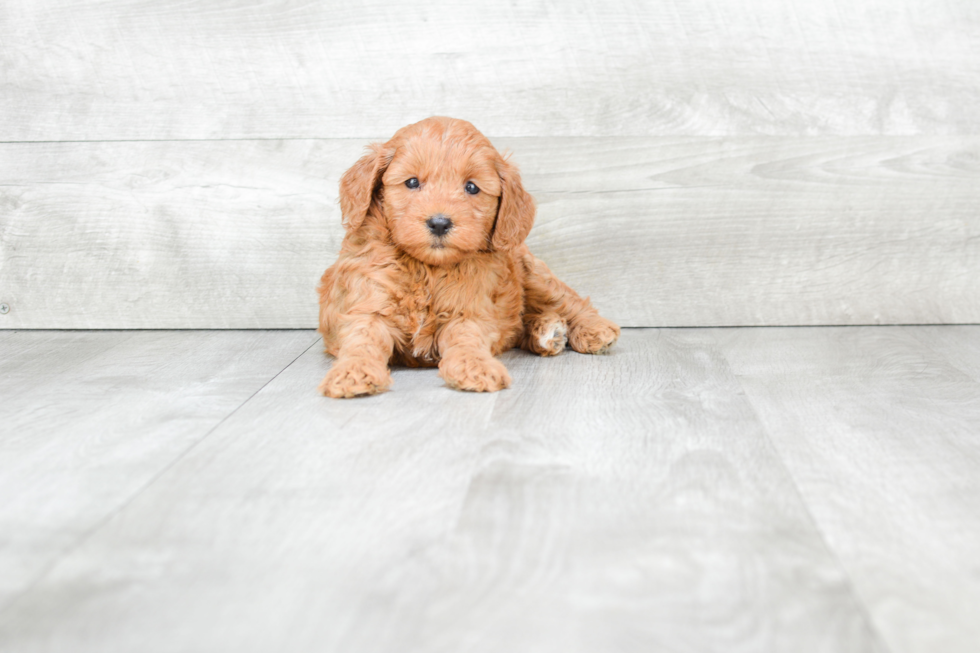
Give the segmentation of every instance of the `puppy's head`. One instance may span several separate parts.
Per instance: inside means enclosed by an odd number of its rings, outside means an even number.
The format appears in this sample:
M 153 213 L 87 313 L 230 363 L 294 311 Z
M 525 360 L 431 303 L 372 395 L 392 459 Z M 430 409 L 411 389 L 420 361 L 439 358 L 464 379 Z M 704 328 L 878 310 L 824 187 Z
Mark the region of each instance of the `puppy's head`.
M 340 197 L 345 226 L 350 230 L 358 229 L 376 201 L 395 245 L 413 257 L 432 265 L 452 264 L 477 251 L 509 249 L 521 244 L 533 226 L 534 201 L 522 186 L 518 170 L 498 153 L 484 136 L 466 121 L 436 117 L 400 129 L 388 143 L 374 145 L 341 179 Z

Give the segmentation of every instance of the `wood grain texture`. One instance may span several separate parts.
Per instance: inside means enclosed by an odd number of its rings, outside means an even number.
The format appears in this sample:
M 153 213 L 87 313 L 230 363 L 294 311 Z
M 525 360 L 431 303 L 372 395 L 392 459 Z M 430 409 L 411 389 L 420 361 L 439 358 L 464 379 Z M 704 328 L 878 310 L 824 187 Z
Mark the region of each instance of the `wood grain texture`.
M 971 325 L 965 326 L 923 327 L 908 331 L 910 335 L 929 348 L 947 359 L 951 365 L 980 381 L 980 335 L 976 326 Z
M 968 323 L 980 320 L 980 137 L 842 137 L 788 138 L 759 136 L 742 138 L 547 138 L 495 139 L 497 146 L 511 151 L 540 207 L 529 241 L 533 251 L 604 313 L 625 326 L 699 326 L 791 324 Z M 336 254 L 342 235 L 336 197 L 338 176 L 358 157 L 366 140 L 288 140 L 284 141 L 0 144 L 0 300 L 12 308 L 0 318 L 0 328 L 308 328 L 316 326 L 315 283 Z
M 0 402 L 3 408 L 0 448 L 0 609 L 6 607 L 63 555 L 190 448 L 308 347 L 316 338 L 311 332 L 35 332 L 7 332 L 0 340 Z M 0 650 L 9 651 L 9 642 L 0 637 Z
M 159 5 L 151 0 L 65 1 L 7 0 L 0 14 L 0 141 L 205 138 L 378 137 L 433 113 L 469 118 L 493 136 L 753 135 L 976 134 L 980 124 L 980 13 L 974 0 L 821 0 L 706 0 L 695 3 L 673 0 L 605 2 L 543 0 L 516 4 L 441 1 L 393 12 L 389 3 L 373 0 L 340 3 L 224 1 Z
M 0 292 L 12 310 L 0 322 L 8 328 L 205 328 L 316 327 L 316 282 L 337 253 L 342 235 L 336 191 L 340 173 L 359 156 L 363 143 L 327 143 L 311 141 L 248 142 L 244 143 L 134 143 L 3 145 L 0 177 L 8 180 L 0 192 L 5 210 L 0 220 Z
M 707 332 L 626 332 L 611 356 L 591 357 L 567 352 L 552 360 L 513 351 L 504 357 L 515 379 L 512 389 L 493 395 L 462 394 L 446 389 L 434 370 L 396 370 L 390 393 L 360 400 L 330 401 L 314 393 L 330 362 L 318 351 L 308 351 L 55 567 L 0 617 L 0 642 L 21 653 L 46 650 L 99 651 L 368 651 L 569 652 L 618 651 L 883 651 L 841 571 L 822 541 L 774 450 Z
M 975 352 L 980 341 L 980 326 L 955 328 L 819 329 L 730 330 L 716 332 L 724 353 L 796 482 L 820 529 L 846 569 L 877 630 L 893 653 L 975 652 L 980 641 L 980 623 L 977 619 L 980 591 L 977 561 L 980 541 L 980 383 L 953 365 L 965 349 L 952 347 L 953 362 L 933 351 L 959 339 Z

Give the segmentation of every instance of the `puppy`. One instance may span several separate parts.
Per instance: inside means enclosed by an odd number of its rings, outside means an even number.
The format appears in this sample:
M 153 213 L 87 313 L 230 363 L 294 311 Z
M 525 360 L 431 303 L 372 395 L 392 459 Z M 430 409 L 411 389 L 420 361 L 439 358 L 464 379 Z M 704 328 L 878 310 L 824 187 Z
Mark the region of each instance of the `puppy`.
M 535 204 L 523 187 L 518 170 L 495 150 L 487 138 L 466 121 L 434 116 L 399 130 L 387 143 L 377 143 L 344 174 L 340 182 L 340 204 L 346 234 L 337 260 L 323 275 L 318 289 L 320 301 L 319 326 L 327 352 L 337 359 L 318 389 L 329 397 L 350 397 L 380 393 L 391 385 L 389 364 L 437 368 L 448 385 L 458 390 L 494 392 L 511 384 L 507 369 L 495 356 L 517 345 L 544 357 L 560 354 L 568 343 L 576 352 L 596 354 L 606 351 L 617 339 L 621 331 L 534 257 L 524 242 L 533 224 Z

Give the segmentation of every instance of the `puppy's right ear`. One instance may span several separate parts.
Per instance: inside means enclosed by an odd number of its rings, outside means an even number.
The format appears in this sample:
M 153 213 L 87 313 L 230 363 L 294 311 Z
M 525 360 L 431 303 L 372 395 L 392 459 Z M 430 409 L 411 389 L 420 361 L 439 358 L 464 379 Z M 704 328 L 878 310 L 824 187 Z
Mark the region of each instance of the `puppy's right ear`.
M 382 143 L 374 143 L 369 146 L 370 151 L 359 159 L 350 169 L 345 172 L 340 181 L 339 197 L 344 228 L 353 232 L 361 225 L 366 216 L 383 173 L 389 164 L 394 154 L 393 149 Z

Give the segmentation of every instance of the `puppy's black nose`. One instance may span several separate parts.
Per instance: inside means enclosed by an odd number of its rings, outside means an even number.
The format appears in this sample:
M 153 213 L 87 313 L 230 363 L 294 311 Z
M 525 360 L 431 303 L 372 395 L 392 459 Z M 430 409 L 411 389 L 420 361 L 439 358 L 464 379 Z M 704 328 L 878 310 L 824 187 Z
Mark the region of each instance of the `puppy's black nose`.
M 426 224 L 431 233 L 439 237 L 443 236 L 451 228 L 453 224 L 451 219 L 442 214 L 438 214 L 429 218 L 426 222 Z

